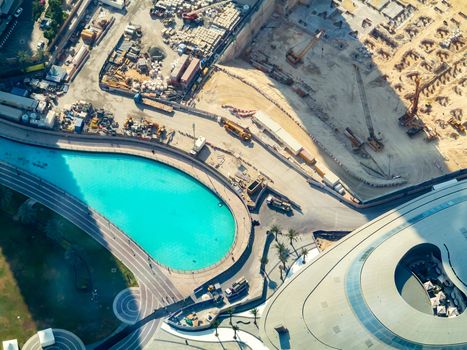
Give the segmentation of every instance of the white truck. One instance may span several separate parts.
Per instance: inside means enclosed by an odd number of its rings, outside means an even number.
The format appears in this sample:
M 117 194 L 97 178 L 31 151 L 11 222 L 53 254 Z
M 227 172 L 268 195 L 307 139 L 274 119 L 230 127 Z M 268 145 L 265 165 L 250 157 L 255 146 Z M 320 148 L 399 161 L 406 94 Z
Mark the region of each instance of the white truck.
M 206 143 L 206 138 L 202 136 L 201 136 L 196 139 L 193 148 L 190 150 L 190 154 L 194 156 L 197 156 L 201 150 L 202 150 Z

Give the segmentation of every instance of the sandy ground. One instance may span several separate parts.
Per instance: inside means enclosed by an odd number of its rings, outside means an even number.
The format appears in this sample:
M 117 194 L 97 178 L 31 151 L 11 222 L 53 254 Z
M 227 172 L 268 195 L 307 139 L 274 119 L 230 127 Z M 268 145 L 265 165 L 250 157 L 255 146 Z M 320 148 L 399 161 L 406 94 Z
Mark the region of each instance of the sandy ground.
M 308 21 L 308 27 L 301 30 L 294 24 L 273 18 L 260 33 L 251 48 L 268 56 L 269 63 L 275 64 L 294 77 L 295 81 L 303 81 L 311 87 L 312 101 L 300 97 L 288 86 L 279 83 L 247 63 L 247 58 L 234 60 L 222 67 L 253 84 L 259 91 L 273 98 L 292 116 L 293 120 L 253 88 L 221 72 L 215 73 L 197 97 L 197 107 L 228 116 L 228 111 L 221 108 L 221 104 L 230 104 L 239 108 L 260 110 L 266 113 L 303 144 L 305 148 L 319 160 L 323 162 L 357 192 L 366 192 L 368 188 L 341 168 L 324 153 L 297 124 L 301 125 L 322 144 L 353 173 L 370 181 L 386 179 L 389 183 L 393 177 L 402 177 L 411 185 L 467 166 L 467 149 L 464 135 L 457 133 L 449 124 L 442 130 L 438 127 L 441 137 L 438 141 L 427 143 L 421 134 L 412 139 L 407 136 L 404 129 L 398 125 L 398 119 L 405 111 L 410 102 L 403 96 L 413 91 L 414 84 L 405 76 L 400 79 L 407 79 L 407 89 L 400 92 L 394 89 L 391 74 L 394 70 L 394 62 L 382 64 L 378 59 L 363 59 L 354 55 L 364 48 L 363 43 L 371 28 L 362 31 L 358 41 L 346 34 L 357 29 L 355 24 L 341 14 L 332 21 L 342 20 L 345 24 L 340 31 L 329 28 L 330 24 L 317 16 L 304 14 L 305 8 L 300 7 L 291 15 Z M 382 137 L 385 147 L 382 153 L 366 148 L 372 159 L 364 159 L 352 151 L 350 142 L 342 133 L 347 126 L 362 140 L 369 137 L 353 66 L 354 62 L 359 66 L 364 83 L 370 111 L 376 133 Z M 304 64 L 295 68 L 286 62 L 285 53 L 287 49 L 296 45 L 298 51 L 311 37 L 310 33 L 321 26 L 329 34 L 314 47 L 304 58 Z M 428 126 L 435 126 L 439 118 L 447 120 L 450 109 L 466 107 L 465 98 L 452 92 L 452 86 L 442 86 L 438 89 L 450 97 L 448 106 L 441 110 L 432 102 L 434 112 L 429 116 L 421 116 Z M 432 9 L 417 2 L 420 12 L 412 16 L 397 30 L 397 34 L 428 11 L 435 21 L 426 29 L 433 32 L 445 18 Z M 373 21 L 384 20 L 381 14 L 357 2 L 356 14 L 370 17 Z M 327 113 L 328 120 L 324 122 L 315 115 L 315 106 Z M 408 42 L 396 49 L 395 61 L 399 52 L 403 52 L 412 44 Z M 466 4 L 459 3 L 450 10 L 451 15 Z M 312 1 L 317 6 L 330 6 L 322 1 Z M 374 173 L 366 167 L 377 169 L 383 176 Z M 428 102 L 422 95 L 420 106 Z M 344 49 L 338 48 L 338 44 L 344 42 Z M 460 54 L 454 53 L 452 61 Z M 392 190 L 385 187 L 381 192 Z M 389 75 L 387 82 L 383 75 Z

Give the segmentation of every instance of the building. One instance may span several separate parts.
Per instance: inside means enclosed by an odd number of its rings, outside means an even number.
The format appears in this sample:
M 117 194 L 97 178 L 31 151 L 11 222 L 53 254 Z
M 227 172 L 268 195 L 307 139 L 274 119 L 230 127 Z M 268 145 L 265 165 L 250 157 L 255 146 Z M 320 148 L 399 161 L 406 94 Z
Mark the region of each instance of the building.
M 190 63 L 183 74 L 180 80 L 181 84 L 185 88 L 190 85 L 197 73 L 200 69 L 200 60 L 197 58 L 192 58 L 191 62 Z
M 43 349 L 44 348 L 55 344 L 55 338 L 53 332 L 54 331 L 50 328 L 43 330 L 37 332 L 39 339 L 40 345 Z
M 11 340 L 3 341 L 2 344 L 3 350 L 19 350 L 18 341 L 15 339 Z
M 23 111 L 12 107 L 1 104 L 0 105 L 0 117 L 17 122 L 19 122 L 23 113 Z
M 467 298 L 467 214 L 467 181 L 463 180 L 433 190 L 386 213 L 348 235 L 314 260 L 309 262 L 287 282 L 268 300 L 259 325 L 261 338 L 270 349 L 433 349 L 467 349 L 467 319 L 464 314 Z M 437 305 L 431 305 L 433 295 Z M 427 288 L 434 289 L 428 293 Z
M 0 103 L 3 104 L 25 110 L 30 111 L 35 111 L 38 105 L 38 101 L 34 99 L 29 98 L 20 96 L 13 94 L 1 91 L 0 92 Z

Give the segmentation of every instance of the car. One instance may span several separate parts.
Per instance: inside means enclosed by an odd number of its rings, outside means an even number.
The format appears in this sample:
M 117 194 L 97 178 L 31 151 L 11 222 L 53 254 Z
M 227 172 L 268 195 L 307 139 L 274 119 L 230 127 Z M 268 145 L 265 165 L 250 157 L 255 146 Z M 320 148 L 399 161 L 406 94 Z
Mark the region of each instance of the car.
M 39 41 L 37 45 L 37 49 L 40 50 L 44 49 L 45 45 L 45 43 L 42 39 L 41 41 Z
M 40 23 L 40 29 L 41 29 L 45 30 L 50 28 L 52 20 L 48 18 L 44 18 Z
M 19 8 L 15 11 L 14 16 L 15 18 L 19 18 L 19 17 L 22 13 L 23 12 L 23 8 L 19 7 L 21 8 Z

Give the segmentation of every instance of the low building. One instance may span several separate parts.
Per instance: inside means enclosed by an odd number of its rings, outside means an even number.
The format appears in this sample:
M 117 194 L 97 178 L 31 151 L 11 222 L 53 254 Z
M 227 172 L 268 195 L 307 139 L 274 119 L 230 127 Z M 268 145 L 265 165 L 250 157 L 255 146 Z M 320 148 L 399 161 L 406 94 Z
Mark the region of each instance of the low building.
M 4 341 L 2 342 L 3 348 L 3 350 L 19 350 L 18 341 L 15 339 L 11 340 Z
M 0 105 L 0 116 L 3 118 L 17 122 L 19 122 L 23 113 L 23 111 L 12 107 L 1 104 Z
M 196 58 L 193 58 L 185 71 L 182 76 L 180 80 L 181 84 L 185 88 L 190 85 L 200 68 L 200 60 Z
M 55 343 L 55 339 L 52 328 L 47 328 L 49 329 L 42 330 L 37 333 L 39 337 L 40 346 L 43 348 L 49 346 L 54 345 Z
M 125 7 L 125 1 L 123 0 L 100 0 L 99 2 L 121 10 Z
M 67 75 L 67 71 L 62 67 L 54 65 L 53 64 L 51 68 L 48 72 L 46 76 L 46 80 L 58 83 L 62 82 L 66 79 Z
M 30 98 L 24 97 L 9 93 L 1 91 L 0 92 L 0 103 L 13 107 L 30 111 L 35 111 L 38 105 L 38 101 L 35 100 Z

